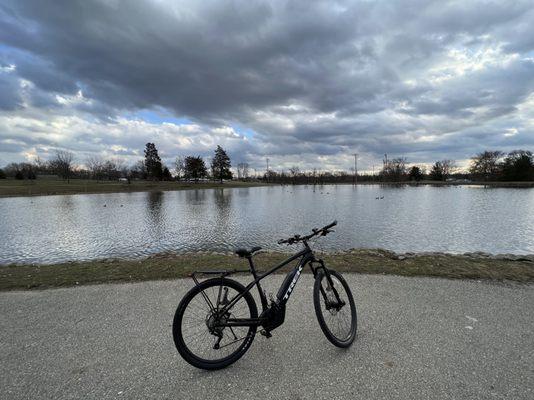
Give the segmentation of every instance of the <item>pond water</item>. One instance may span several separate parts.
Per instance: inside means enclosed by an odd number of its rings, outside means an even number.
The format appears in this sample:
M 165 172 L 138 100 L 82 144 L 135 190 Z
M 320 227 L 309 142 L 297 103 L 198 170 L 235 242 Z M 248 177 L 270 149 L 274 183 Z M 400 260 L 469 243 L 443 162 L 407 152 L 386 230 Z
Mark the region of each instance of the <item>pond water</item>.
M 115 257 L 141 257 L 160 252 L 205 251 L 229 251 L 238 246 L 261 246 L 268 249 L 291 250 L 276 244 L 277 240 L 298 233 L 303 234 L 337 219 L 339 223 L 335 233 L 318 240 L 315 247 L 322 250 L 343 250 L 353 248 L 382 248 L 402 252 L 439 251 L 457 253 L 476 251 L 524 254 L 534 253 L 534 189 L 488 188 L 477 186 L 420 187 L 368 185 L 326 185 L 322 186 L 287 186 L 177 191 L 6 198 L 0 199 L 0 264 L 19 263 L 45 263 Z

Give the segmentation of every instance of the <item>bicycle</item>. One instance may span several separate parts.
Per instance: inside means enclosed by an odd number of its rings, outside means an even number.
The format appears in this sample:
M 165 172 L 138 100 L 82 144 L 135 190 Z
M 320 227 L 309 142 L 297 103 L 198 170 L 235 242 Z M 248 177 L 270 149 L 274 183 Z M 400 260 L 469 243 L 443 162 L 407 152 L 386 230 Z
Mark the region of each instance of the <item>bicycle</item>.
M 285 260 L 268 271 L 260 274 L 255 269 L 252 257 L 261 247 L 235 250 L 237 255 L 248 260 L 249 268 L 245 270 L 195 271 L 191 275 L 195 285 L 183 298 L 177 308 L 173 322 L 173 338 L 179 354 L 189 363 L 198 368 L 209 370 L 221 369 L 235 362 L 244 355 L 251 345 L 259 326 L 263 329 L 259 332 L 267 338 L 272 336 L 271 332 L 284 323 L 286 306 L 306 263 L 310 267 L 315 280 L 313 294 L 315 312 L 321 329 L 328 340 L 337 347 L 347 348 L 352 344 L 356 336 L 357 324 L 357 315 L 353 296 L 347 283 L 340 273 L 326 267 L 322 259 L 316 259 L 307 241 L 316 236 L 326 236 L 338 222 L 334 222 L 320 229 L 313 229 L 311 234 L 304 236 L 296 235 L 288 239 L 279 240 L 277 243 L 291 245 L 301 242 L 305 247 L 296 254 Z M 299 262 L 286 276 L 278 291 L 275 299 L 271 296 L 269 304 L 266 295 L 261 286 L 260 281 L 291 262 L 300 258 Z M 227 278 L 231 273 L 250 272 L 254 279 L 246 286 L 235 280 Z M 256 303 L 250 291 L 255 285 L 258 289 L 262 311 L 259 317 Z M 197 275 L 220 275 L 200 282 Z

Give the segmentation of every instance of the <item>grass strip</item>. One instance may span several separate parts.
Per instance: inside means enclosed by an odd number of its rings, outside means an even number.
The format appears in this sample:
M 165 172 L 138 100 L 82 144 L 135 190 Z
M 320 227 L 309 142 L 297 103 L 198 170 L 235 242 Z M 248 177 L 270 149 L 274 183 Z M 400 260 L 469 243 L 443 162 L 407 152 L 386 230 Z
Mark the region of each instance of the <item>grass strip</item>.
M 145 281 L 183 278 L 195 270 L 247 268 L 247 262 L 234 255 L 209 253 L 186 253 L 182 254 L 161 254 L 138 260 L 102 260 L 82 262 L 73 262 L 50 265 L 9 265 L 0 267 L 0 291 L 17 290 L 40 289 L 104 283 Z M 425 276 L 458 279 L 472 279 L 494 281 L 512 281 L 524 283 L 534 283 L 534 256 L 499 257 L 471 255 L 456 255 L 439 253 L 399 255 L 395 253 L 378 249 L 362 249 L 339 253 L 321 255 L 327 266 L 342 272 L 373 274 L 385 274 L 405 276 Z M 263 253 L 254 257 L 255 264 L 259 270 L 265 270 L 286 258 L 289 254 L 277 253 Z M 288 271 L 286 266 L 281 272 Z

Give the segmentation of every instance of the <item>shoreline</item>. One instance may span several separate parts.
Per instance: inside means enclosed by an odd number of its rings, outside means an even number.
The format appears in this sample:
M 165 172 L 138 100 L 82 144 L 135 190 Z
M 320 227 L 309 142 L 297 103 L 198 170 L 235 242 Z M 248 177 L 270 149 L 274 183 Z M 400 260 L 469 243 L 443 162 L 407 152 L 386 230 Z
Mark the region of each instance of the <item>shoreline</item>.
M 72 179 L 69 184 L 65 181 L 53 180 L 18 181 L 10 180 L 0 180 L 0 198 L 32 197 L 62 195 L 99 194 L 128 193 L 154 192 L 208 189 L 227 188 L 244 188 L 266 186 L 271 186 L 272 184 L 260 182 L 229 181 L 224 183 L 214 182 L 201 182 L 197 183 L 189 182 L 161 181 L 160 182 L 142 181 L 134 181 L 130 184 L 114 181 L 104 181 L 80 180 Z
M 249 264 L 231 253 L 199 253 L 158 254 L 142 259 L 110 259 L 42 265 L 25 265 L 13 264 L 0 267 L 0 291 L 45 289 L 107 283 L 132 282 L 175 279 L 187 277 L 194 270 L 247 269 Z M 331 253 L 317 253 L 317 256 L 323 258 L 327 266 L 342 272 L 412 276 L 438 277 L 452 279 L 472 279 L 496 282 L 512 281 L 522 283 L 534 283 L 534 255 L 518 255 L 508 254 L 494 255 L 478 252 L 462 254 L 456 254 L 429 252 L 421 253 L 397 253 L 380 249 L 355 249 L 346 251 Z M 286 258 L 289 253 L 273 252 L 262 252 L 253 258 L 259 270 L 266 270 Z M 285 274 L 290 267 L 285 267 L 280 272 Z
M 534 188 L 534 182 L 530 181 L 522 182 L 502 182 L 498 181 L 486 182 L 475 181 L 471 182 L 460 182 L 430 181 L 426 180 L 417 182 L 412 181 L 398 182 L 364 182 L 360 181 L 356 183 L 346 182 L 305 183 L 289 184 L 275 183 L 256 181 L 227 181 L 223 183 L 213 182 L 201 182 L 197 183 L 168 181 L 155 182 L 149 181 L 133 181 L 129 184 L 115 181 L 98 181 L 78 179 L 73 179 L 68 183 L 62 180 L 49 180 L 45 179 L 30 181 L 26 180 L 18 181 L 11 179 L 0 180 L 0 198 L 25 197 L 86 194 L 122 193 L 150 192 L 229 188 L 241 188 L 275 186 L 315 186 L 338 185 L 365 185 L 406 186 L 485 186 L 499 188 Z

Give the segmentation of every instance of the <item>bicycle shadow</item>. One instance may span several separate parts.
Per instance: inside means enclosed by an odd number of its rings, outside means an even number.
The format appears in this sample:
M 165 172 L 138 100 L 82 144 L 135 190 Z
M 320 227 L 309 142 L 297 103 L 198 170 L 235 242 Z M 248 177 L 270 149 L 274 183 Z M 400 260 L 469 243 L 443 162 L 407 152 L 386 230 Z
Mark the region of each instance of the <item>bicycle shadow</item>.
M 275 379 L 283 376 L 283 380 L 298 371 L 298 375 L 316 371 L 317 367 L 328 370 L 335 370 L 342 364 L 357 362 L 362 351 L 359 345 L 367 336 L 365 332 L 358 333 L 352 346 L 348 348 L 340 348 L 333 345 L 323 336 L 319 329 L 315 334 L 307 336 L 308 339 L 313 338 L 313 340 L 306 341 L 301 338 L 291 338 L 290 334 L 277 338 L 274 330 L 272 338 L 268 339 L 257 338 L 245 355 L 235 363 L 223 369 L 210 371 L 198 369 L 191 366 L 181 359 L 179 361 L 189 369 L 190 375 L 199 384 L 211 382 L 216 378 L 234 377 L 239 376 L 240 379 Z

